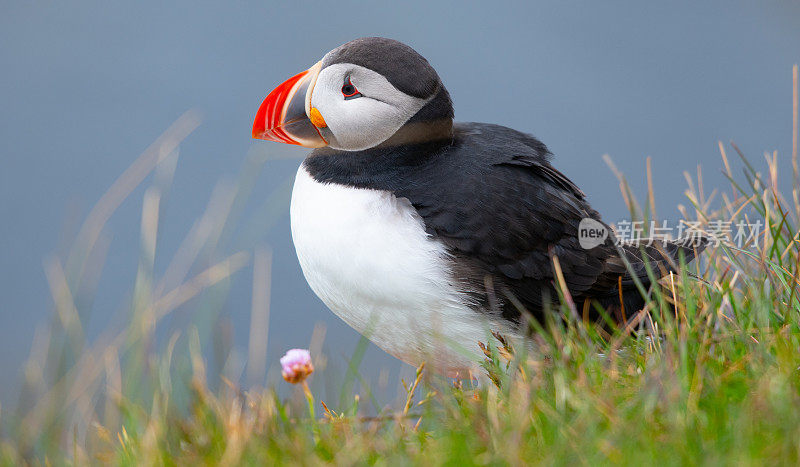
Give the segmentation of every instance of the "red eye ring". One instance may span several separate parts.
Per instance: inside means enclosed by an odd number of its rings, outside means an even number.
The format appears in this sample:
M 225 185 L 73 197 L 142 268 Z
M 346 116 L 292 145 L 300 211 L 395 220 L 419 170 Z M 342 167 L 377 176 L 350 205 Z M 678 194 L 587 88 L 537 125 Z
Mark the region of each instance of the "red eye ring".
M 347 100 L 363 96 L 352 83 L 348 77 L 347 83 L 343 85 L 342 89 L 342 93 L 346 101 Z

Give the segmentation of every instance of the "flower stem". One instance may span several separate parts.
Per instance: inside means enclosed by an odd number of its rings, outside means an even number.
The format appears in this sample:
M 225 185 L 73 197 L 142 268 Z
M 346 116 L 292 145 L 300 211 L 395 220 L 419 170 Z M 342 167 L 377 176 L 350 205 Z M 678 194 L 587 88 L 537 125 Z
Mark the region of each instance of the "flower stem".
M 314 397 L 306 381 L 304 379 L 301 383 L 308 405 L 309 414 L 311 419 L 311 423 L 313 435 L 315 443 L 319 443 L 319 431 L 315 414 L 314 403 Z

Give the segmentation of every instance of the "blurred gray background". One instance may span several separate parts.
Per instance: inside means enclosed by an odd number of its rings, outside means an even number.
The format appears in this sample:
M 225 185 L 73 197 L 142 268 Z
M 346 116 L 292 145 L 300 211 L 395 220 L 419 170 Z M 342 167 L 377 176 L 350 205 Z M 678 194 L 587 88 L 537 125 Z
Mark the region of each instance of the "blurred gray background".
M 596 208 L 612 223 L 627 215 L 615 178 L 600 157 L 608 153 L 642 196 L 645 188 L 645 157 L 652 156 L 659 215 L 675 218 L 677 203 L 685 203 L 683 171 L 703 165 L 707 189 L 723 184 L 717 141 L 733 140 L 758 163 L 764 151 L 777 151 L 786 169 L 791 147 L 791 65 L 800 61 L 800 2 L 523 2 L 505 5 L 494 2 L 341 2 L 44 2 L 2 2 L 0 18 L 0 372 L 0 404 L 12 402 L 22 363 L 30 350 L 34 328 L 50 317 L 52 302 L 43 270 L 43 258 L 62 252 L 89 209 L 141 152 L 186 109 L 197 108 L 204 116 L 202 125 L 184 142 L 157 248 L 169 258 L 204 208 L 217 182 L 236 178 L 248 155 L 267 159 L 243 216 L 258 214 L 264 199 L 292 178 L 305 153 L 304 149 L 250 140 L 251 121 L 262 99 L 276 85 L 319 60 L 330 49 L 358 36 L 379 35 L 404 41 L 424 55 L 438 71 L 454 100 L 457 120 L 500 123 L 538 136 L 556 153 L 555 165 L 585 190 Z M 359 336 L 330 313 L 306 285 L 295 257 L 289 230 L 287 193 L 284 204 L 243 247 L 265 247 L 273 251 L 271 311 L 267 363 L 272 366 L 287 347 L 307 347 L 315 322 L 326 323 L 325 352 L 340 372 L 355 347 Z M 90 337 L 108 324 L 110 317 L 125 308 L 136 271 L 142 192 L 141 188 L 123 204 L 108 226 L 112 241 L 87 330 Z M 228 323 L 238 352 L 246 356 L 250 309 L 252 268 L 240 271 L 215 323 Z M 409 370 L 371 346 L 361 367 L 369 381 Z M 166 259 L 156 259 L 156 273 L 164 269 Z

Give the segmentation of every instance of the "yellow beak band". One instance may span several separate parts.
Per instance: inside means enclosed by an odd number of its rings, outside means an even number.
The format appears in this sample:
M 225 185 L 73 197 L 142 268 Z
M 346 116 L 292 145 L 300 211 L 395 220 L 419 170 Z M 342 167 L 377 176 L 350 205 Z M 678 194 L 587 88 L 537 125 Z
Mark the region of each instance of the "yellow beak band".
M 319 128 L 323 128 L 328 127 L 324 119 L 318 109 L 314 107 L 310 107 L 309 118 L 311 122 L 315 127 Z

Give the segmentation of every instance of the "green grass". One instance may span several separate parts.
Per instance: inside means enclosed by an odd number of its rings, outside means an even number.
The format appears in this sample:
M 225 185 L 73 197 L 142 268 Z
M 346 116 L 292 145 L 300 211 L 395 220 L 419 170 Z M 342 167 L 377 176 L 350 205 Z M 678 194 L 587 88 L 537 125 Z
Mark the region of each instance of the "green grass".
M 647 308 L 633 315 L 630 326 L 610 332 L 585 322 L 567 305 L 553 311 L 534 353 L 505 347 L 493 338 L 485 370 L 497 382 L 479 385 L 445 379 L 420 368 L 413 380 L 402 382 L 403 396 L 368 417 L 353 389 L 357 371 L 347 372 L 344 397 L 337 401 L 312 400 L 311 411 L 299 386 L 289 398 L 280 398 L 274 388 L 238 387 L 235 371 L 222 367 L 223 379 L 209 374 L 202 349 L 214 333 L 199 327 L 158 339 L 164 318 L 181 305 L 201 313 L 218 313 L 233 274 L 248 264 L 248 252 L 221 253 L 227 230 L 253 181 L 251 166 L 220 203 L 210 202 L 206 223 L 194 229 L 164 275 L 156 281 L 153 271 L 153 254 L 159 221 L 159 199 L 167 192 L 176 144 L 197 124 L 192 114 L 184 117 L 119 180 L 90 215 L 67 258 L 46 263 L 56 310 L 51 325 L 39 334 L 25 372 L 25 388 L 18 408 L 2 411 L 3 436 L 0 457 L 5 464 L 80 464 L 110 462 L 122 464 L 411 464 L 715 464 L 798 464 L 800 460 L 800 261 L 797 144 L 795 138 L 791 192 L 786 199 L 778 188 L 778 158 L 769 154 L 765 164 L 754 164 L 743 157 L 734 165 L 721 143 L 722 165 L 731 187 L 703 193 L 701 174 L 689 178 L 687 218 L 709 228 L 715 220 L 761 222 L 766 226 L 755 244 L 709 248 L 701 260 L 662 280 L 664 287 L 652 290 Z M 90 280 L 105 220 L 151 169 L 157 172 L 143 202 L 141 260 L 125 324 L 89 343 L 81 331 L 86 312 L 75 298 Z M 654 217 L 653 191 L 640 210 L 623 177 L 620 186 L 635 218 Z M 263 298 L 254 291 L 254 322 L 263 322 Z M 254 270 L 267 275 L 263 254 L 255 256 Z M 264 212 L 285 195 L 279 190 Z M 743 166 L 742 175 L 734 175 L 731 165 Z M 251 360 L 262 348 L 251 345 Z

